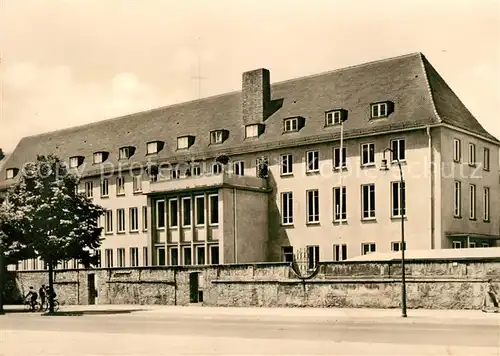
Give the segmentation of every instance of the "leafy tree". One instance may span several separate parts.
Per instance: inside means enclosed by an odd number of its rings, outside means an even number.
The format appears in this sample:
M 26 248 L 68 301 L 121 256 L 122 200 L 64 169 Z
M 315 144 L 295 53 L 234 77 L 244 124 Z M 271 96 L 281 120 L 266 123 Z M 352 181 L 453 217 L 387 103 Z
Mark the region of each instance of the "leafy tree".
M 28 243 L 35 253 L 47 264 L 49 276 L 49 289 L 53 291 L 53 270 L 58 263 L 74 259 L 88 267 L 95 263 L 95 256 L 92 252 L 101 245 L 101 234 L 102 228 L 98 226 L 98 218 L 104 214 L 104 208 L 94 204 L 91 199 L 82 194 L 77 193 L 79 178 L 68 169 L 65 163 L 55 156 L 38 156 L 36 161 L 26 164 L 21 173 L 19 181 L 9 193 L 9 200 L 15 207 L 17 211 L 22 211 L 21 226 Z M 49 293 L 49 312 L 53 314 L 53 295 Z
M 33 256 L 33 252 L 29 247 L 22 233 L 20 226 L 20 222 L 22 219 L 22 210 L 18 209 L 16 213 L 13 207 L 7 199 L 0 197 L 0 313 L 3 313 L 5 286 L 7 267 L 10 264 L 17 264 L 19 260 L 25 259 Z

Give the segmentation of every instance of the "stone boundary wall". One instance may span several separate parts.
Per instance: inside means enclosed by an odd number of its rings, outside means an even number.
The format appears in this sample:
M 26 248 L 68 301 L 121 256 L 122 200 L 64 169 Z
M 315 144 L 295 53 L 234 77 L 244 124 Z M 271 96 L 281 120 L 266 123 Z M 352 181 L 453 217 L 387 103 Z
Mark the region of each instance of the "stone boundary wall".
M 260 307 L 328 307 L 395 308 L 400 307 L 401 285 L 401 264 L 396 262 L 344 262 L 321 262 L 317 272 L 309 279 L 299 278 L 290 265 L 285 263 L 266 263 L 239 265 L 119 268 L 86 270 L 57 270 L 55 276 L 55 289 L 61 304 L 89 304 L 89 275 L 94 274 L 97 296 L 96 304 L 141 304 L 188 305 L 202 294 L 202 304 L 208 306 Z M 498 288 L 500 283 L 500 259 L 482 259 L 436 261 L 432 260 L 415 260 L 406 262 L 407 302 L 409 308 L 444 309 L 480 309 L 484 296 L 484 282 L 491 277 Z M 48 283 L 48 271 L 10 272 L 11 286 L 15 286 L 7 297 L 12 300 L 27 291 L 30 285 L 38 289 L 40 285 Z M 192 288 L 192 281 L 197 281 L 198 287 Z M 192 273 L 198 273 L 197 279 Z

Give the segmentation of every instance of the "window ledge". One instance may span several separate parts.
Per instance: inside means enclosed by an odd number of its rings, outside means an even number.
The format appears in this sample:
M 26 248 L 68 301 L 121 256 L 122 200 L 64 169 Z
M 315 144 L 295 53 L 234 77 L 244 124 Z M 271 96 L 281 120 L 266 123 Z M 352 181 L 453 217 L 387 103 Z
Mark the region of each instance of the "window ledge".
M 213 223 L 209 224 L 209 227 L 219 227 L 219 224 L 217 223 L 211 224 Z
M 361 167 L 363 169 L 372 168 L 376 167 L 376 164 L 374 163 L 369 163 L 367 164 L 361 164 L 360 168 Z
M 478 165 L 475 163 L 468 163 L 469 167 L 472 167 L 474 168 Z
M 401 165 L 407 165 L 407 163 L 406 159 L 401 160 L 399 161 Z M 392 161 L 391 162 L 392 165 L 397 165 L 398 163 L 398 161 L 396 160 L 394 160 Z
M 286 178 L 291 177 L 293 177 L 293 173 L 282 173 L 281 172 L 280 177 Z
M 126 195 L 125 193 L 119 193 L 121 194 L 116 194 L 117 197 L 122 197 Z
M 101 199 L 109 199 L 109 195 L 105 195 L 107 196 L 100 196 Z
M 363 218 L 362 217 L 361 222 L 372 223 L 377 222 L 376 218 L 374 217 L 372 218 Z
M 156 230 L 159 231 L 165 231 L 165 227 L 156 227 Z
M 457 219 L 462 219 L 462 216 L 460 215 L 458 216 L 454 215 L 454 218 Z
M 179 229 L 178 226 L 169 226 L 168 230 L 170 231 L 173 230 L 175 231 Z M 163 228 L 160 230 L 165 230 Z
M 139 230 L 133 230 L 129 231 L 129 233 L 134 234 L 139 234 Z
M 477 218 L 469 218 L 470 221 L 477 221 Z
M 454 158 L 453 162 L 456 163 L 460 164 L 461 162 L 461 160 L 455 160 Z
M 142 195 L 143 191 L 142 190 L 140 191 L 134 191 L 133 194 L 136 195 Z
M 492 222 L 488 219 L 483 219 L 483 222 L 488 223 Z
M 309 226 L 319 226 L 320 224 L 320 222 L 318 221 L 316 222 L 306 222 L 306 225 Z
M 113 235 L 113 232 L 106 232 L 103 234 L 108 235 Z
M 397 221 L 401 220 L 401 216 L 391 216 L 391 220 L 397 220 Z M 408 216 L 406 214 L 404 217 L 405 222 L 406 221 L 408 220 Z
M 343 221 L 338 220 L 334 220 L 332 223 L 335 225 L 348 225 L 348 220 L 346 219 L 341 220 Z
M 488 168 L 487 169 L 483 168 L 483 171 L 488 172 L 491 170 Z
M 126 234 L 126 231 L 119 231 L 116 233 L 122 235 Z
M 320 173 L 319 169 L 317 170 L 310 170 L 306 171 L 306 175 L 319 175 Z
M 288 228 L 292 228 L 294 227 L 294 223 L 290 223 L 284 224 L 282 222 L 281 227 Z
M 343 166 L 345 167 L 340 168 L 342 167 L 333 167 L 333 171 L 338 172 L 343 171 L 347 171 L 347 166 Z

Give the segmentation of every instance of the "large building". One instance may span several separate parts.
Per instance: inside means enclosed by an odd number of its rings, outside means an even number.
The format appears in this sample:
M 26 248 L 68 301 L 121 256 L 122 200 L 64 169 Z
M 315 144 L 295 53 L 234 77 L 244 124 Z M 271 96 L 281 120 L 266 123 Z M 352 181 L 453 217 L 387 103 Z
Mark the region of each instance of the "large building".
M 23 164 L 41 154 L 57 154 L 82 176 L 81 191 L 108 210 L 100 223 L 104 226 L 101 254 L 102 267 L 239 263 L 291 260 L 299 252 L 307 256 L 311 268 L 318 261 L 345 259 L 368 253 L 398 251 L 401 247 L 401 216 L 404 215 L 406 249 L 411 250 L 496 246 L 499 238 L 499 206 L 491 203 L 499 199 L 499 141 L 484 129 L 420 52 L 272 84 L 269 70 L 259 69 L 243 73 L 241 91 L 211 97 L 54 132 L 23 138 L 5 163 L 0 175 L 0 184 L 4 188 L 15 181 Z M 401 199 L 399 161 L 404 175 L 403 194 Z M 22 268 L 35 268 L 38 264 L 21 263 Z M 381 170 L 383 158 L 388 160 L 387 170 Z

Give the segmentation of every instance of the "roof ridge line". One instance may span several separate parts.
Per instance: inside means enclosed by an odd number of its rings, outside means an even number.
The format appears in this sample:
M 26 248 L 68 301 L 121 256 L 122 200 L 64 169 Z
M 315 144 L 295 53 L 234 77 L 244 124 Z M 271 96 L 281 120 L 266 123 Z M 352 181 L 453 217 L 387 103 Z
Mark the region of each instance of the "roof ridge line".
M 430 83 L 427 70 L 425 65 L 425 61 L 427 61 L 426 57 L 421 53 L 419 53 L 420 55 L 420 59 L 422 70 L 423 70 L 426 84 L 428 93 L 430 97 L 430 100 L 432 105 L 433 111 L 439 123 L 443 123 L 443 121 L 437 110 L 437 107 L 435 102 L 434 95 L 433 95 Z
M 202 98 L 195 99 L 157 107 L 155 108 L 135 112 L 115 117 L 107 118 L 100 120 L 83 124 L 60 129 L 48 131 L 23 137 L 21 140 L 25 138 L 37 137 L 76 130 L 103 123 L 107 123 L 133 117 L 137 115 L 142 115 L 178 106 L 192 104 L 198 102 L 237 94 L 241 92 L 241 89 L 213 95 Z M 396 60 L 422 54 L 420 51 L 406 54 L 372 61 L 349 66 L 314 74 L 298 77 L 277 82 L 271 83 L 271 87 L 277 85 L 288 83 L 301 80 L 317 77 L 324 75 L 352 69 L 372 65 L 389 61 Z

